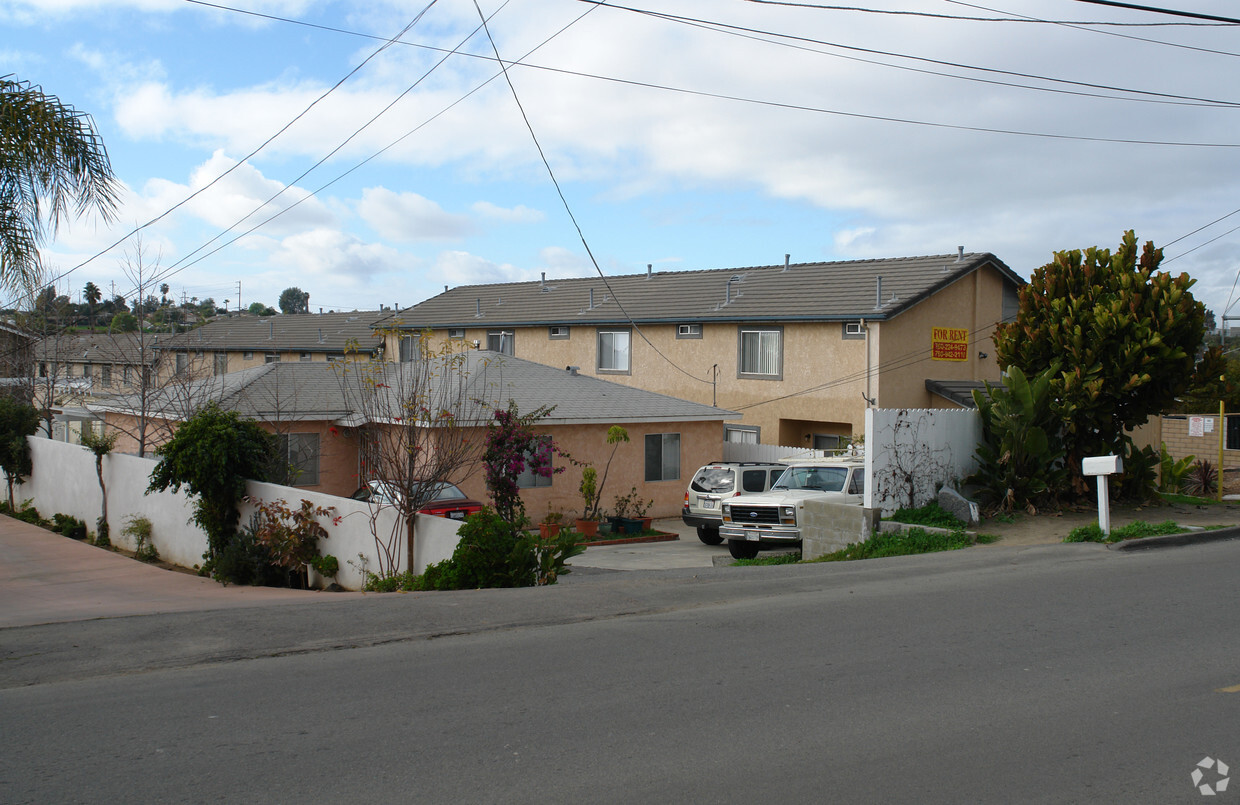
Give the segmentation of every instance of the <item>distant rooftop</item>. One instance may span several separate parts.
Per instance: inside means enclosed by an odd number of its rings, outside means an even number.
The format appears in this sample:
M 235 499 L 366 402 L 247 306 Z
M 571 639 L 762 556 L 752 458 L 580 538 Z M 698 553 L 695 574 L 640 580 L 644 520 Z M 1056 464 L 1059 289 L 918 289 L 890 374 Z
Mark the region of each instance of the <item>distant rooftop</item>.
M 381 310 L 257 317 L 246 315 L 219 318 L 198 328 L 174 335 L 162 336 L 158 345 L 161 349 L 275 351 L 316 351 L 343 352 L 352 341 L 363 351 L 369 351 L 383 341 L 374 335 L 375 323 L 392 315 L 391 311 Z

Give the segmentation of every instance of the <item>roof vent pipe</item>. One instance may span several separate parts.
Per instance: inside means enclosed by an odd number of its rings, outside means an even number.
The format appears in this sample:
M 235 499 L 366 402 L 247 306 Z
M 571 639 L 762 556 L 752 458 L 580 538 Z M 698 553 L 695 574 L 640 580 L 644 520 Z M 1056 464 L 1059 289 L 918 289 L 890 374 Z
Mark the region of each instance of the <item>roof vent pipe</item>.
M 589 291 L 589 305 L 588 309 L 593 310 L 595 306 L 594 295 L 594 290 L 592 287 Z
M 567 372 L 572 376 L 577 376 L 579 371 L 580 367 L 576 365 L 570 365 L 565 367 Z
M 540 290 L 545 291 L 547 290 L 546 282 L 546 278 L 545 271 L 541 272 L 541 285 Z
M 652 264 L 648 263 L 647 268 L 647 279 L 650 279 L 652 275 Z
M 785 261 L 783 270 L 788 270 L 790 262 L 790 254 L 785 254 Z
M 880 274 L 876 279 L 876 301 L 875 310 L 881 309 L 882 305 L 882 277 Z
M 272 340 L 274 337 L 274 321 L 269 321 L 269 340 Z
M 964 258 L 964 248 L 962 245 L 958 247 L 957 262 L 962 262 Z
M 324 342 L 322 328 L 318 328 L 318 343 L 321 343 L 320 344 Z

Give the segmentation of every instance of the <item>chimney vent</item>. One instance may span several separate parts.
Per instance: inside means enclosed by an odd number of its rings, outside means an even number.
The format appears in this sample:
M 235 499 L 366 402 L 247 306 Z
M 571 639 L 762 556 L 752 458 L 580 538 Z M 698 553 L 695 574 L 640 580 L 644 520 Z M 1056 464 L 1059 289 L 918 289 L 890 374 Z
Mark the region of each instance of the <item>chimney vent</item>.
M 650 279 L 652 275 L 652 264 L 648 263 L 647 268 L 647 279 Z
M 875 310 L 880 310 L 882 306 L 882 277 L 880 274 L 876 279 L 876 301 Z
M 790 254 L 785 254 L 785 261 L 783 270 L 785 271 L 788 270 L 790 263 Z
M 958 252 L 956 262 L 962 262 L 964 258 L 964 248 L 962 245 L 958 247 Z
M 578 376 L 578 372 L 580 367 L 576 365 L 570 365 L 565 367 L 566 371 L 572 376 Z

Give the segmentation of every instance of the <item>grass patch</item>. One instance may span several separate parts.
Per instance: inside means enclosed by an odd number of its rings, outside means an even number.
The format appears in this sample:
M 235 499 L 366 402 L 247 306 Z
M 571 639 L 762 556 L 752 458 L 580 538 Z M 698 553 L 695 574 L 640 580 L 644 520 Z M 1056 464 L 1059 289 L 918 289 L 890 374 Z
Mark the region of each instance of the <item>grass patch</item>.
M 962 530 L 956 530 L 946 533 L 933 533 L 920 528 L 908 530 L 876 533 L 866 540 L 849 546 L 841 550 L 810 561 L 816 562 L 843 561 L 917 554 L 959 549 L 969 547 L 973 542 L 970 536 Z
M 1181 493 L 1158 493 L 1165 502 L 1192 505 L 1219 505 L 1220 501 L 1215 498 L 1198 497 Z
M 752 559 L 741 559 L 733 562 L 731 566 L 770 566 L 777 565 L 792 564 L 800 562 L 802 557 L 800 552 L 772 554 L 764 556 L 760 555 Z
M 888 520 L 902 523 L 952 529 L 958 529 L 966 525 L 952 514 L 941 508 L 936 501 L 932 501 L 924 506 L 918 508 L 897 510 Z
M 1064 538 L 1064 542 L 1087 542 L 1110 543 L 1126 540 L 1183 533 L 1185 529 L 1173 521 L 1168 520 L 1155 524 L 1137 521 L 1121 527 L 1113 528 L 1109 537 L 1104 535 L 1099 525 L 1095 523 L 1075 528 Z

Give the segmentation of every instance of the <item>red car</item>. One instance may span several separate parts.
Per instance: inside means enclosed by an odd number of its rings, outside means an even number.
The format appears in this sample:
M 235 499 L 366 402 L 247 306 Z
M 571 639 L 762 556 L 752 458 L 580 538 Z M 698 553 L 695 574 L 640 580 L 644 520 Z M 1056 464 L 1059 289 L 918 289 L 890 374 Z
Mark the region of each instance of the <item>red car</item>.
M 418 509 L 418 513 L 458 520 L 463 520 L 468 516 L 481 510 L 483 503 L 466 497 L 456 485 L 446 482 L 432 482 L 435 487 L 430 501 Z M 396 484 L 387 481 L 373 480 L 351 495 L 352 499 L 379 505 L 394 504 L 404 495 Z

